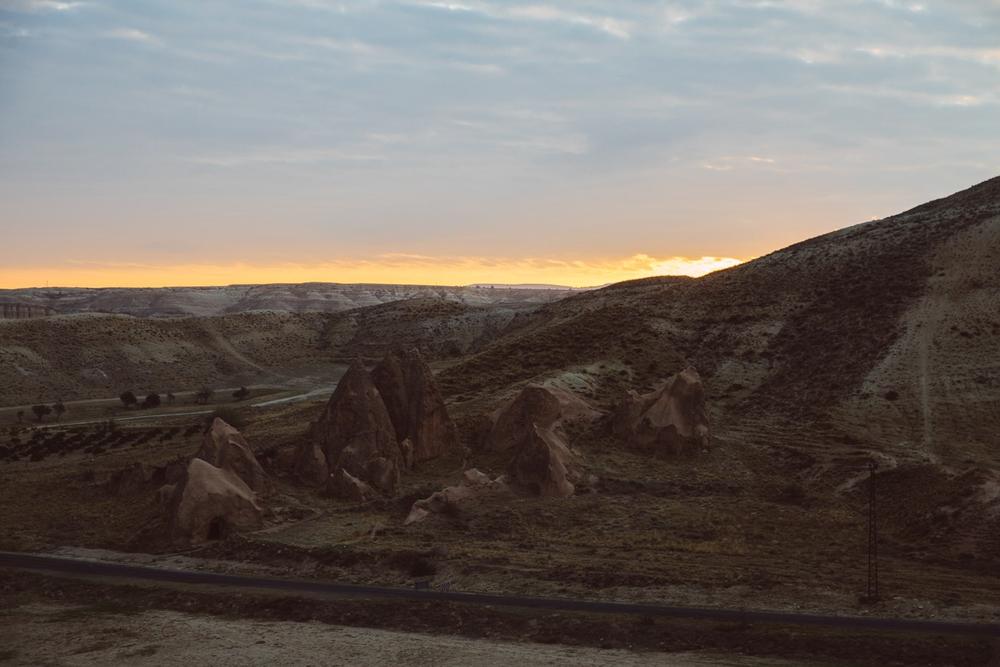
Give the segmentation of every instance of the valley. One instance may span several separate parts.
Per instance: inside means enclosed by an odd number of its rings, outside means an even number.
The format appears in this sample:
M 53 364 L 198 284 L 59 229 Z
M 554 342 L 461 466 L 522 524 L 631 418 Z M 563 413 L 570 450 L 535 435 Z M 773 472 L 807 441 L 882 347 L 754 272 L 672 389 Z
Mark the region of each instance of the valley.
M 1000 459 L 995 438 L 1000 412 L 999 302 L 1000 180 L 911 211 L 805 242 L 733 269 L 696 279 L 661 278 L 620 284 L 547 303 L 485 306 L 422 298 L 333 313 L 253 313 L 154 319 L 117 315 L 67 315 L 0 322 L 7 404 L 22 396 L 73 396 L 62 423 L 15 423 L 13 406 L 1 411 L 0 549 L 27 551 L 94 549 L 95 558 L 143 562 L 195 557 L 195 567 L 359 584 L 519 595 L 987 623 L 1000 623 Z M 220 521 L 254 521 L 223 532 L 170 514 L 195 473 L 190 461 L 248 481 L 245 512 Z M 868 465 L 878 462 L 881 598 L 874 606 L 860 601 L 865 588 Z M 126 386 L 142 392 L 176 387 L 177 404 L 139 416 L 102 397 Z M 242 468 L 214 457 L 205 419 L 214 415 L 233 427 Z M 811 655 L 800 630 L 785 629 L 786 643 L 744 636 L 753 655 Z M 196 386 L 251 386 L 247 400 L 230 400 L 226 390 L 195 406 Z M 846 660 L 857 635 L 833 641 Z M 954 652 L 952 639 L 939 638 L 934 646 Z M 987 644 L 971 642 L 968 651 L 988 651 Z

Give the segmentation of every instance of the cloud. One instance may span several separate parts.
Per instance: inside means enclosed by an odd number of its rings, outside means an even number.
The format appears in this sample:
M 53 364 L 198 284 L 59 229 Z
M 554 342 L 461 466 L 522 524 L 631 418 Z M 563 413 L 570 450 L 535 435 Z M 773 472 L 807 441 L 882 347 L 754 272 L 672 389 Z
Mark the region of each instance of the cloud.
M 315 164 L 329 162 L 367 162 L 384 160 L 385 156 L 369 153 L 361 153 L 329 148 L 300 149 L 296 148 L 272 148 L 248 152 L 224 155 L 189 157 L 186 161 L 217 167 L 231 167 L 276 164 L 294 165 L 299 164 Z
M 631 37 L 632 27 L 630 22 L 609 16 L 584 13 L 566 9 L 550 4 L 516 5 L 482 2 L 451 2 L 439 0 L 413 0 L 413 4 L 421 7 L 456 12 L 472 13 L 490 18 L 542 22 L 554 22 L 587 27 L 622 40 L 627 40 Z
M 0 10 L 4 10 L 26 12 L 64 12 L 76 10 L 84 7 L 92 3 L 77 1 L 39 0 L 0 0 Z
M 104 33 L 105 37 L 121 40 L 152 45 L 157 45 L 161 43 L 161 39 L 139 29 L 123 27 L 111 30 Z
M 508 148 L 531 153 L 559 155 L 585 155 L 590 148 L 586 137 L 581 135 L 567 135 L 565 136 L 529 136 L 499 141 L 497 145 Z
M 545 21 L 559 22 L 587 26 L 621 39 L 629 39 L 631 35 L 628 23 L 611 17 L 583 14 L 565 10 L 553 6 L 539 5 L 531 5 L 529 6 L 515 6 L 505 10 L 506 15 L 512 18 Z
M 323 37 L 308 37 L 295 40 L 299 44 L 305 45 L 327 50 L 365 56 L 373 55 L 379 53 L 382 49 L 371 44 L 355 39 L 338 39 L 325 36 Z
M 876 58 L 889 59 L 923 58 L 934 59 L 950 59 L 996 67 L 1000 67 L 1000 48 L 982 48 L 959 46 L 916 46 L 894 45 L 888 45 L 859 47 L 856 51 Z
M 1 69 L 14 104 L 0 105 L 0 213 L 17 254 L 60 262 L 81 244 L 50 247 L 43 234 L 76 235 L 71 220 L 98 227 L 120 256 L 149 259 L 130 233 L 135 219 L 155 217 L 164 236 L 174 239 L 212 227 L 222 238 L 237 237 L 246 258 L 263 246 L 286 258 L 317 260 L 317 247 L 336 247 L 348 253 L 381 251 L 394 241 L 426 251 L 460 254 L 529 252 L 540 254 L 630 254 L 635 247 L 685 255 L 747 256 L 882 211 L 897 210 L 996 173 L 1000 13 L 983 0 L 921 0 L 926 11 L 912 11 L 910 0 L 771 0 L 619 0 L 262 0 L 235 13 L 227 2 L 0 0 L 0 15 Z M 581 267 L 588 284 L 627 274 L 620 259 Z M 835 207 L 816 201 L 819 193 L 840 193 Z M 277 219 L 288 238 L 267 236 Z M 313 245 L 296 247 L 289 238 L 315 238 Z M 137 56 L 108 69 L 117 55 Z M 921 170 L 900 178 L 899 166 Z M 499 280 L 486 271 L 471 280 Z M 762 223 L 741 228 L 742 217 Z
M 444 63 L 448 67 L 459 70 L 476 74 L 493 76 L 506 74 L 507 70 L 499 65 L 490 63 L 479 63 L 455 61 Z
M 701 168 L 712 171 L 731 171 L 739 167 L 762 167 L 775 165 L 777 161 L 773 158 L 752 155 L 748 156 L 724 156 L 708 161 L 701 163 Z
M 822 85 L 822 89 L 853 97 L 862 97 L 890 99 L 917 106 L 948 107 L 969 107 L 992 106 L 1000 104 L 1000 95 L 986 91 L 975 93 L 951 92 L 941 92 L 900 88 L 882 85 L 878 86 L 836 85 Z

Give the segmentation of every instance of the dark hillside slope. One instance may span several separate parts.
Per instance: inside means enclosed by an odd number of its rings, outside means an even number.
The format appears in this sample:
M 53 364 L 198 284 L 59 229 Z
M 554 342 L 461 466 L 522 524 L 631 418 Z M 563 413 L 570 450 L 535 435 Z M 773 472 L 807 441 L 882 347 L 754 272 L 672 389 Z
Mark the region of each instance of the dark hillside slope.
M 745 264 L 698 279 L 654 279 L 615 285 L 543 306 L 525 322 L 472 357 L 441 375 L 451 393 L 470 397 L 505 390 L 510 384 L 572 371 L 589 375 L 597 399 L 611 401 L 626 386 L 646 385 L 690 362 L 706 376 L 716 410 L 724 419 L 833 420 L 862 439 L 924 444 L 956 437 L 979 442 L 996 426 L 1000 407 L 1000 311 L 997 307 L 1000 279 L 1000 177 L 883 220 L 861 224 L 805 241 Z M 977 406 L 958 425 L 937 419 L 928 435 L 924 424 L 940 402 Z M 965 395 L 943 389 L 966 386 Z

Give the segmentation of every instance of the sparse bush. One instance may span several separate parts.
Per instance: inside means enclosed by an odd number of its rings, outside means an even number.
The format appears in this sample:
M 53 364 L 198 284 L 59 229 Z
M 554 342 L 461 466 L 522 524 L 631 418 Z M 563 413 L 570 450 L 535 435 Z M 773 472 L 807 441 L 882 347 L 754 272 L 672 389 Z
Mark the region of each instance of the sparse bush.
M 154 392 L 150 392 L 145 398 L 142 403 L 142 407 L 147 409 L 159 407 L 161 404 L 161 400 L 160 395 Z
M 36 416 L 38 422 L 42 421 L 44 417 L 52 412 L 52 408 L 47 405 L 40 404 L 32 407 L 33 412 Z
M 232 393 L 233 398 L 240 401 L 245 399 L 249 396 L 250 392 L 245 386 L 241 386 L 240 388 Z
M 124 407 L 129 408 L 138 403 L 138 399 L 132 390 L 126 390 L 120 394 L 119 398 L 122 403 Z

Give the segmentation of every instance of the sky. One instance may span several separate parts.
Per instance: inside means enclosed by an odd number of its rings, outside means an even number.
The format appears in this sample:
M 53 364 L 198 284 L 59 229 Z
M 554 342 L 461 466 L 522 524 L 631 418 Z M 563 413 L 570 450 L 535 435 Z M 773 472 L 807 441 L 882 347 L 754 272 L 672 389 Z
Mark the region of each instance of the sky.
M 563 0 L 201 0 L 0 0 L 0 286 L 144 286 L 317 281 L 441 284 L 546 283 L 586 286 L 655 274 L 703 274 L 851 224 L 884 217 L 1000 174 L 1000 0 L 671 0 L 666 2 Z

